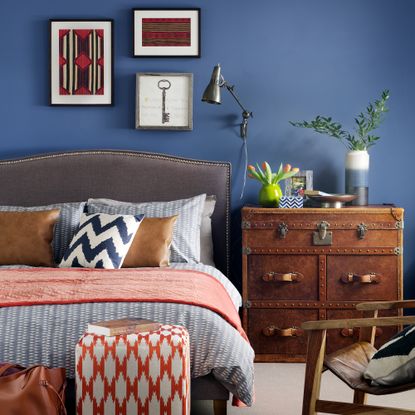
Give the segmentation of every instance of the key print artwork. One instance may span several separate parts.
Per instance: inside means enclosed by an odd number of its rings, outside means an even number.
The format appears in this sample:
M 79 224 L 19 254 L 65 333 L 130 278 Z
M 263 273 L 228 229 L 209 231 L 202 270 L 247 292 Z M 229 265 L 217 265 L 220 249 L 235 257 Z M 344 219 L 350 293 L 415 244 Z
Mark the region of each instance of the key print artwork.
M 166 112 L 166 90 L 170 89 L 171 85 L 170 81 L 166 80 L 167 79 L 163 79 L 158 82 L 158 88 L 162 90 L 162 124 L 164 124 L 170 122 L 170 114 Z
M 193 79 L 193 75 L 188 73 L 138 73 L 137 78 L 136 126 L 137 129 L 159 129 L 182 130 L 189 130 L 193 129 L 192 120 L 193 92 L 192 87 Z
M 61 29 L 59 32 L 59 65 L 60 95 L 103 95 L 104 91 L 104 31 L 99 29 L 80 29 L 76 30 L 68 29 Z
M 113 26 L 113 20 L 50 20 L 50 40 L 51 44 L 50 61 L 51 90 L 50 99 L 50 105 L 112 105 L 113 101 L 113 46 L 112 42 Z

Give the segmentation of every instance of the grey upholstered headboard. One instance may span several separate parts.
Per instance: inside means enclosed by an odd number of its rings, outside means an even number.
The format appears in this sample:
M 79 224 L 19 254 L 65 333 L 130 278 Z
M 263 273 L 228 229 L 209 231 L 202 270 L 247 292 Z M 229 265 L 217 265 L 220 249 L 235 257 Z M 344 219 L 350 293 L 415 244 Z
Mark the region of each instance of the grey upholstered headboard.
M 33 206 L 60 202 L 79 201 L 101 197 L 133 202 L 152 201 L 165 201 L 185 198 L 203 193 L 216 195 L 217 203 L 212 222 L 216 267 L 229 276 L 229 237 L 230 215 L 230 164 L 225 162 L 217 162 L 187 159 L 158 154 L 127 151 L 100 150 L 98 151 L 82 151 L 46 154 L 18 159 L 0 161 L 0 204 L 7 205 Z

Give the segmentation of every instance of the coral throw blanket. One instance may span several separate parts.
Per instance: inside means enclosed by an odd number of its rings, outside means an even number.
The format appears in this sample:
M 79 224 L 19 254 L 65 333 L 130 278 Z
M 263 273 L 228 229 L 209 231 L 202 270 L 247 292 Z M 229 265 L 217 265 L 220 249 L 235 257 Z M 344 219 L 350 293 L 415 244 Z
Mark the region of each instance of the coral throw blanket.
M 247 340 L 247 336 L 241 326 L 240 318 L 228 293 L 220 282 L 208 274 L 199 271 L 164 268 L 149 268 L 110 270 L 78 268 L 63 269 L 57 268 L 31 268 L 29 269 L 9 269 L 0 271 L 0 307 L 54 304 L 67 304 L 93 302 L 155 302 L 180 303 L 204 307 L 217 313 L 237 329 L 240 334 Z

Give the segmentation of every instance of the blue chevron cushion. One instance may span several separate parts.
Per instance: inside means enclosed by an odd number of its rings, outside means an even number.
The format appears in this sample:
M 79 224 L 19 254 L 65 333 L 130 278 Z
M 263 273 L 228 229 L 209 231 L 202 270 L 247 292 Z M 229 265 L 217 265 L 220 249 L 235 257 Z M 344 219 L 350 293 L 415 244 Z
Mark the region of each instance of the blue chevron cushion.
M 364 377 L 371 381 L 372 385 L 392 386 L 415 382 L 415 326 L 412 325 L 407 327 L 402 331 L 397 334 L 388 342 L 381 347 L 372 357 L 364 373 Z
M 74 267 L 116 269 L 121 268 L 123 262 L 133 241 L 135 235 L 145 215 L 114 215 L 101 213 L 93 214 L 82 213 L 79 229 L 73 238 L 59 265 L 60 268 Z

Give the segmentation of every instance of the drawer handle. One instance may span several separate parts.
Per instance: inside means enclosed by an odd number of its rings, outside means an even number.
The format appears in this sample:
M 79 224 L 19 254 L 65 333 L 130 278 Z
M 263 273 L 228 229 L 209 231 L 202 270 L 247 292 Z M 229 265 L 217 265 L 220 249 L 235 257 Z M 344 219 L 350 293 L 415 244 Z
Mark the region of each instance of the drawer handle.
M 375 284 L 380 283 L 381 277 L 381 275 L 375 273 L 371 273 L 360 275 L 352 273 L 348 273 L 343 275 L 340 279 L 344 284 L 355 283 L 355 282 L 363 284 Z
M 340 334 L 344 337 L 354 337 L 354 335 L 358 335 L 359 329 L 357 328 L 345 328 L 341 330 Z
M 344 337 L 354 337 L 355 335 L 358 336 L 360 331 L 360 329 L 358 328 L 343 328 L 340 333 Z M 375 337 L 379 337 L 380 336 L 383 334 L 383 330 L 379 327 L 376 328 Z
M 271 325 L 264 328 L 263 327 L 262 333 L 267 337 L 277 336 L 280 337 L 296 337 L 303 336 L 304 332 L 303 330 L 297 327 L 283 328 L 279 328 L 275 326 Z
M 298 272 L 280 273 L 273 272 L 269 272 L 262 276 L 262 280 L 266 282 L 296 282 L 300 282 L 304 278 L 303 274 L 302 274 Z

